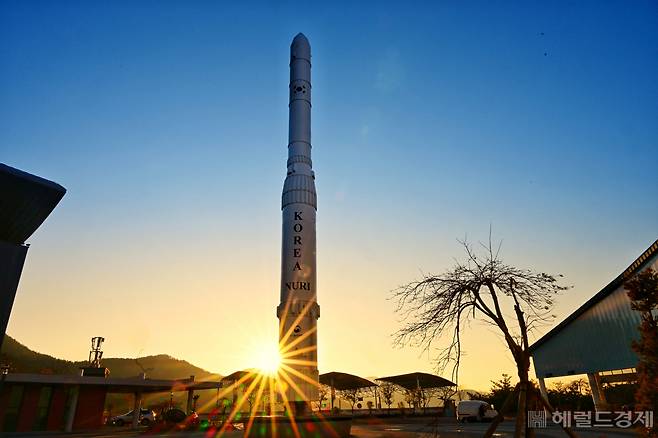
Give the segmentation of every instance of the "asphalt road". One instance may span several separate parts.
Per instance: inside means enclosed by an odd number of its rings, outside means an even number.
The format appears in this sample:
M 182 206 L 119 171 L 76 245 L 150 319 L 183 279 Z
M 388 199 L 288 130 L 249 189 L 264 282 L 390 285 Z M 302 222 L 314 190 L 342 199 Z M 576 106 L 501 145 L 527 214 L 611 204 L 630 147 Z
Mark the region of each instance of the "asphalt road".
M 418 423 L 401 423 L 390 422 L 378 424 L 356 424 L 352 426 L 352 436 L 362 438 L 474 438 L 483 436 L 489 425 L 485 423 L 468 423 L 464 424 L 453 422 L 443 422 L 438 424 Z M 597 438 L 601 437 L 620 438 L 628 438 L 636 434 L 631 430 L 608 428 L 599 428 L 595 429 L 579 429 L 574 432 L 585 438 Z M 534 429 L 536 438 L 563 438 L 567 436 L 562 429 L 557 426 L 551 426 L 543 429 Z M 514 422 L 508 421 L 500 424 L 493 437 L 500 438 L 514 437 Z
M 488 423 L 469 423 L 463 424 L 452 421 L 443 421 L 437 424 L 430 419 L 415 419 L 363 420 L 355 420 L 352 429 L 351 437 L 358 438 L 481 438 L 488 427 Z M 45 438 L 115 438 L 150 437 L 210 438 L 206 432 L 180 432 L 152 435 L 145 435 L 140 431 L 131 431 L 125 428 L 107 428 L 97 432 L 80 434 L 43 434 Z M 584 438 L 629 438 L 636 435 L 631 429 L 597 428 L 595 429 L 576 429 L 577 435 Z M 535 429 L 535 438 L 563 438 L 568 437 L 558 426 L 551 426 L 545 429 Z M 514 422 L 506 421 L 499 425 L 494 437 L 499 438 L 513 437 Z M 222 434 L 222 438 L 242 438 L 242 431 L 233 431 Z M 29 434 L 6 434 L 12 438 L 33 438 L 40 435 Z

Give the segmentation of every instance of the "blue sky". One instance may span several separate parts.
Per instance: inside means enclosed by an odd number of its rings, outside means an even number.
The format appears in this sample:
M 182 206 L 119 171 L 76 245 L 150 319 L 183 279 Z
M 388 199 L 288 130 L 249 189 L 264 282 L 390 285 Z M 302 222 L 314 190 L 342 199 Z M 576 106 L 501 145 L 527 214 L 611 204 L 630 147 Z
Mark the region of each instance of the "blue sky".
M 389 334 L 397 326 L 387 297 L 391 289 L 425 271 L 442 271 L 460 254 L 456 238 L 486 239 L 491 224 L 496 239 L 503 239 L 503 255 L 511 263 L 564 274 L 575 289 L 558 304 L 558 315 L 565 316 L 611 280 L 658 237 L 658 122 L 658 7 L 655 2 L 319 2 L 313 5 L 288 2 L 0 2 L 0 161 L 64 184 L 69 193 L 34 237 L 8 333 L 44 352 L 77 359 L 84 357 L 89 336 L 105 335 L 110 356 L 166 352 L 219 372 L 230 372 L 245 362 L 245 354 L 225 353 L 230 338 L 243 343 L 253 331 L 275 337 L 280 248 L 280 193 L 285 174 L 289 43 L 297 31 L 307 34 L 313 50 L 313 156 L 318 193 L 318 276 L 320 305 L 320 371 L 338 367 L 367 376 L 432 366 L 416 352 L 390 352 Z M 181 347 L 165 340 L 214 335 L 219 320 L 223 339 L 202 353 L 193 345 Z M 340 363 L 341 341 L 359 332 L 364 356 Z M 132 302 L 148 302 L 153 316 L 133 330 L 118 325 L 127 318 L 144 319 Z M 225 314 L 228 301 L 255 305 L 237 320 Z M 89 315 L 71 309 L 99 302 L 100 325 Z M 497 376 L 480 375 L 473 370 L 470 379 L 476 387 Z M 184 318 L 178 315 L 181 300 L 190 306 Z M 385 368 L 391 353 L 395 369 Z M 203 310 L 216 308 L 221 317 Z

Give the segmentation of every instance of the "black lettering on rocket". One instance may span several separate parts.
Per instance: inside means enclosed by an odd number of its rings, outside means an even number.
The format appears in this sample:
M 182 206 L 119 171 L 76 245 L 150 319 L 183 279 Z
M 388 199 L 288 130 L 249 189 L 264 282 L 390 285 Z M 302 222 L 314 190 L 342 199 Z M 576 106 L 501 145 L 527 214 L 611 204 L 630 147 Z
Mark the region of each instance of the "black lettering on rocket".
M 302 231 L 303 227 L 301 223 L 295 223 L 293 226 L 293 231 L 298 233 Z M 293 257 L 297 258 L 301 258 L 301 248 L 293 248 Z M 294 221 L 302 221 L 301 211 L 294 211 Z M 294 238 L 294 245 L 301 245 L 301 236 L 297 235 Z M 293 272 L 301 269 L 299 262 L 296 262 L 293 268 Z M 299 287 L 299 289 L 306 289 L 303 287 Z M 295 290 L 298 288 L 292 288 Z

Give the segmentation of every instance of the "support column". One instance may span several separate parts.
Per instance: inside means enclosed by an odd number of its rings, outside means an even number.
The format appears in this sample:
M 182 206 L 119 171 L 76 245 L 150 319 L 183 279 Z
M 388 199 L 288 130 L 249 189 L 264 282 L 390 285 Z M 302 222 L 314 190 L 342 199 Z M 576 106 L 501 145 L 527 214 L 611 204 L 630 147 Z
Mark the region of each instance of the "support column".
M 334 408 L 334 404 L 336 396 L 335 390 L 333 376 L 330 383 L 331 385 L 330 399 L 331 397 L 331 414 L 333 415 Z
M 543 377 L 538 379 L 539 381 L 539 385 L 540 395 L 547 401 L 549 401 L 548 394 L 545 383 L 545 379 Z M 548 410 L 545 406 L 544 409 L 547 413 L 549 411 Z
M 0 346 L 2 345 L 8 323 L 25 260 L 28 246 L 23 244 L 17 244 L 0 241 Z M 8 212 L 7 214 L 12 215 Z
M 134 393 L 134 404 L 132 422 L 132 428 L 135 429 L 139 426 L 140 417 L 141 411 L 141 403 L 142 395 L 141 391 L 139 391 Z
M 193 402 L 194 390 L 190 389 L 189 388 L 187 392 L 187 396 L 186 413 L 189 415 L 192 411 L 193 406 Z
M 194 390 L 188 387 L 188 391 L 186 407 L 186 414 L 188 415 L 192 412 L 193 402 Z M 190 375 L 189 381 L 191 386 L 193 384 L 195 380 L 195 375 Z
M 607 409 L 607 403 L 600 380 L 598 373 L 591 373 L 587 374 L 588 380 L 592 394 L 594 405 L 596 411 L 602 411 Z
M 72 432 L 75 416 L 77 409 L 78 399 L 80 388 L 78 384 L 72 393 L 72 397 L 70 402 L 68 411 L 66 415 L 65 432 Z

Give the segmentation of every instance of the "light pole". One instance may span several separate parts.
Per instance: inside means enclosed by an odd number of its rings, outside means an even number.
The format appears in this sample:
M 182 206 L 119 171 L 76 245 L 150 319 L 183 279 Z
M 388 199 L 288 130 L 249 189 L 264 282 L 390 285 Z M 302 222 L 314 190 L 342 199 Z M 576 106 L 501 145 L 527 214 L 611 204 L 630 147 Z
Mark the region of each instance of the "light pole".
M 1 397 L 5 381 L 9 371 L 9 365 L 0 365 L 0 395 Z

